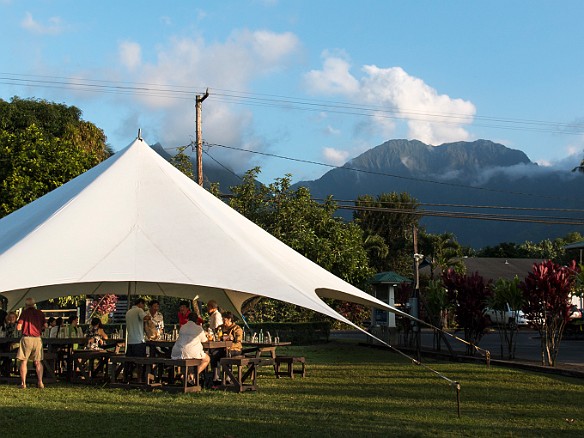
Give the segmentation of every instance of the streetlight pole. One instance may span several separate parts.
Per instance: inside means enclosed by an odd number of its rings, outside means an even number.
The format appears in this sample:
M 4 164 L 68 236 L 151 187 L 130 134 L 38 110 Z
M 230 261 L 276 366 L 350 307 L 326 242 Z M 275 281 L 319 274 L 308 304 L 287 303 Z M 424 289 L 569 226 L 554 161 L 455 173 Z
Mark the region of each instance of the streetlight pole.
M 419 310 L 420 290 L 419 283 L 419 264 L 423 259 L 423 255 L 418 253 L 417 228 L 413 225 L 413 239 L 414 261 L 414 281 L 415 281 L 413 294 L 411 299 L 410 308 L 413 317 L 419 319 Z M 413 321 L 413 327 L 415 343 L 416 357 L 417 361 L 421 361 L 421 327 L 417 321 Z

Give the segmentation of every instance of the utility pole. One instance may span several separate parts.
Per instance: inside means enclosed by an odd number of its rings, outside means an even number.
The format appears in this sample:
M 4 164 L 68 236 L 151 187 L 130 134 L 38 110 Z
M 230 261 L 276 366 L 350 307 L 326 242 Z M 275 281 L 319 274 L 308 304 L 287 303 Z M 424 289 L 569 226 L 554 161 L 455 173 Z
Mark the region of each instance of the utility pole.
M 203 179 L 202 156 L 202 102 L 209 96 L 209 92 L 208 87 L 204 95 L 196 95 L 196 148 L 197 170 L 197 181 L 200 186 L 203 186 Z
M 423 255 L 418 253 L 418 239 L 416 226 L 413 226 L 413 239 L 414 261 L 414 268 L 415 280 L 413 295 L 410 301 L 411 315 L 419 320 L 419 305 L 420 297 L 419 274 L 419 264 L 423 259 Z M 421 329 L 420 325 L 417 321 L 413 321 L 413 327 L 417 360 L 421 361 Z

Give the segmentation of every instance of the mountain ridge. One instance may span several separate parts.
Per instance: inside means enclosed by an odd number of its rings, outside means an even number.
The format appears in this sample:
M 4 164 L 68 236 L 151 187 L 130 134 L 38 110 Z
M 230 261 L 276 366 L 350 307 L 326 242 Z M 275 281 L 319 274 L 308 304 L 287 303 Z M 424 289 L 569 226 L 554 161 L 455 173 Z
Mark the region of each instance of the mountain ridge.
M 575 197 L 575 189 L 583 180 L 582 175 L 545 169 L 532 162 L 524 152 L 487 140 L 447 143 L 437 146 L 428 145 L 417 140 L 396 139 L 387 141 L 366 151 L 338 168 L 332 169 L 316 180 L 297 182 L 294 187 L 307 186 L 315 198 L 323 198 L 331 195 L 338 200 L 351 200 L 366 194 L 375 196 L 385 192 L 406 192 L 422 203 L 449 204 L 476 206 L 496 206 L 508 208 L 561 208 L 580 209 L 584 207 L 582 200 Z M 572 231 L 584 232 L 584 227 L 547 224 L 552 218 L 541 218 L 539 223 L 516 222 L 520 218 L 508 218 L 505 222 L 464 219 L 449 219 L 426 216 L 421 223 L 432 233 L 453 232 L 461 244 L 478 248 L 503 242 L 522 242 L 526 240 L 536 241 L 563 236 Z M 470 208 L 456 208 L 460 216 L 486 212 L 500 214 L 505 213 L 505 209 L 478 210 Z M 528 216 L 524 209 L 511 213 L 517 216 Z M 581 213 L 573 214 L 562 213 L 581 220 Z M 341 213 L 345 219 L 350 219 L 350 213 Z

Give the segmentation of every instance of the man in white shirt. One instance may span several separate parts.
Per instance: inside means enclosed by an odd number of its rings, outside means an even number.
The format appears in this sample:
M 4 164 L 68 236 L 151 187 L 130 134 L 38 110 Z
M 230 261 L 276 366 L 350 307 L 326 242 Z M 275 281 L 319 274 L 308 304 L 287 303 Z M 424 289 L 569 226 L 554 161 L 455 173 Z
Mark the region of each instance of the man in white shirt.
M 218 305 L 216 301 L 210 300 L 207 304 L 207 310 L 209 314 L 209 326 L 215 333 L 217 330 L 217 328 L 223 324 L 222 316 L 218 309 Z M 217 388 L 220 383 L 220 377 L 219 360 L 221 356 L 222 349 L 209 349 L 209 354 L 211 358 L 211 366 L 213 373 L 213 386 Z
M 126 356 L 137 357 L 146 357 L 146 346 L 144 336 L 144 321 L 148 321 L 151 318 L 144 309 L 145 307 L 145 299 L 139 298 L 134 302 L 134 306 L 126 312 L 126 325 L 127 335 Z
M 218 309 L 218 305 L 216 301 L 210 300 L 207 304 L 207 308 L 209 315 L 209 327 L 215 332 L 219 326 L 223 324 L 222 316 Z
M 145 324 L 146 338 L 150 340 L 161 339 L 162 335 L 164 332 L 164 322 L 162 313 L 159 311 L 160 307 L 160 304 L 158 300 L 151 300 L 148 304 L 148 313 L 151 317 L 150 321 Z

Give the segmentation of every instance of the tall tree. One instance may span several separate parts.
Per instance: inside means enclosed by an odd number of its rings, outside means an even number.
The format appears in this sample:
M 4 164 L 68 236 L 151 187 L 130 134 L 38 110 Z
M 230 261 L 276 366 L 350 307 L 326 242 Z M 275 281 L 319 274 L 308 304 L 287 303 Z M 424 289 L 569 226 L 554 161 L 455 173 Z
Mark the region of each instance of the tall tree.
M 458 325 L 464 329 L 465 336 L 465 340 L 471 344 L 467 349 L 468 354 L 474 355 L 475 350 L 471 345 L 477 345 L 489 324 L 489 322 L 485 316 L 484 311 L 487 306 L 488 301 L 492 293 L 490 281 L 486 282 L 483 277 L 476 272 L 470 275 L 464 275 L 457 273 L 454 269 L 450 269 L 444 273 L 442 278 L 444 285 L 448 291 L 448 295 L 451 306 L 455 309 L 455 318 Z
M 517 321 L 519 310 L 524 306 L 523 297 L 519 285 L 520 281 L 517 276 L 512 280 L 508 280 L 501 278 L 496 281 L 493 287 L 493 294 L 489 300 L 489 306 L 501 315 L 500 321 L 506 321 L 505 315 L 508 308 L 513 309 L 515 321 Z M 507 359 L 514 359 L 516 346 L 516 336 L 518 329 L 518 324 L 504 324 L 500 328 L 499 332 L 501 339 L 501 357 L 504 357 L 504 346 L 506 346 L 506 353 Z
M 358 287 L 367 287 L 367 282 L 372 274 L 366 252 L 363 246 L 363 233 L 359 227 L 352 223 L 346 223 L 334 216 L 336 205 L 329 197 L 322 205 L 311 199 L 309 190 L 305 187 L 291 188 L 290 175 L 285 176 L 266 186 L 255 182 L 260 169 L 256 168 L 246 173 L 240 185 L 231 187 L 232 196 L 228 204 L 280 240 L 303 255 L 344 280 Z M 266 313 L 277 314 L 277 311 L 291 315 L 292 320 L 293 310 L 283 307 L 277 309 L 265 309 Z M 347 312 L 348 307 L 337 302 L 336 309 Z M 295 315 L 293 319 L 309 318 L 303 310 L 301 316 Z M 355 314 L 363 314 L 362 309 L 354 309 Z M 217 187 L 213 188 L 217 195 Z
M 447 269 L 451 268 L 460 273 L 464 273 L 465 267 L 464 263 L 462 262 L 463 252 L 461 245 L 458 243 L 453 233 L 432 234 L 421 232 L 420 237 L 419 252 L 424 254 L 424 259 L 430 262 L 431 274 L 430 276 L 433 280 L 435 271 L 438 270 L 438 276 L 441 276 Z
M 574 260 L 569 266 L 561 266 L 552 262 L 551 259 L 543 262 L 534 264 L 533 269 L 519 286 L 523 294 L 524 302 L 523 311 L 539 332 L 541 341 L 541 355 L 542 365 L 555 366 L 564 329 L 569 319 L 569 311 L 571 302 L 570 293 L 577 279 L 579 268 Z
M 188 177 L 194 180 L 194 175 L 193 164 L 189 157 L 184 152 L 188 146 L 178 147 L 176 154 L 170 158 L 169 162 L 175 167 Z
M 381 252 L 377 258 L 370 253 L 372 267 L 378 271 L 395 271 L 403 275 L 411 275 L 413 264 L 413 226 L 417 227 L 419 222 L 419 215 L 415 213 L 419 204 L 417 200 L 406 193 L 399 194 L 395 193 L 383 193 L 374 198 L 370 195 L 359 196 L 356 202 L 357 209 L 354 214 L 354 220 L 364 231 L 366 238 L 376 235 L 380 236 L 388 247 L 388 253 L 384 258 Z
M 35 99 L 21 99 L 15 96 L 9 103 L 0 99 L 0 183 L 2 190 L 0 194 L 0 217 L 6 215 L 61 185 L 105 159 L 111 152 L 106 143 L 106 138 L 102 130 L 91 123 L 81 120 L 81 110 L 73 106 L 68 106 Z
M 94 166 L 98 161 L 96 156 L 68 143 L 56 138 L 46 138 L 34 124 L 23 131 L 15 133 L 0 130 L 0 217 L 8 214 L 56 188 Z

